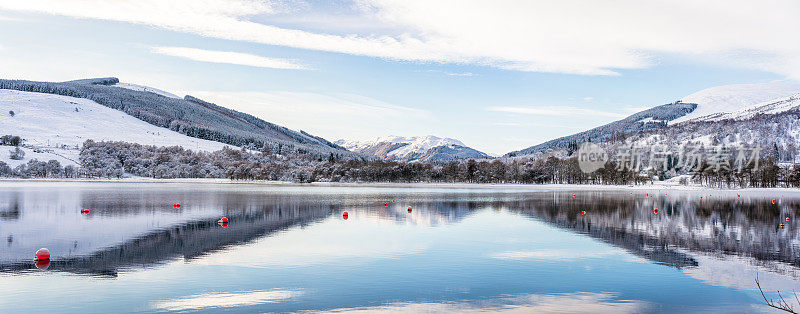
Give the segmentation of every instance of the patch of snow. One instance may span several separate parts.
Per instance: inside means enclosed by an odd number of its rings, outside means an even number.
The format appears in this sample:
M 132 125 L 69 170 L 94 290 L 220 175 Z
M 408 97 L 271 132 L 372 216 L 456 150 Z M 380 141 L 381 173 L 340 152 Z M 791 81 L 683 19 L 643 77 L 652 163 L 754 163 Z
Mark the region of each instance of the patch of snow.
M 80 148 L 87 139 L 98 141 L 124 141 L 147 145 L 168 146 L 182 146 L 188 149 L 207 151 L 219 150 L 228 145 L 218 142 L 193 138 L 168 129 L 152 125 L 120 111 L 106 107 L 87 99 L 49 94 L 0 89 L 0 135 L 16 135 L 22 137 L 25 155 L 23 160 L 11 160 L 8 151 L 13 148 L 9 146 L 0 146 L 0 160 L 13 167 L 34 158 L 43 161 L 54 159 L 58 160 L 64 165 L 75 164 L 78 158 Z M 12 110 L 16 113 L 13 117 L 8 112 Z
M 673 124 L 711 115 L 734 112 L 765 102 L 789 96 L 800 93 L 800 83 L 784 81 L 765 83 L 753 84 L 739 84 L 714 87 L 702 90 L 685 97 L 681 101 L 685 103 L 694 103 L 699 106 L 692 112 L 669 123 Z
M 738 120 L 745 120 L 753 117 L 758 114 L 777 114 L 800 106 L 800 93 L 791 96 L 775 99 L 765 102 L 759 103 L 755 105 L 743 108 L 733 112 L 716 114 L 698 118 L 695 121 L 717 121 L 729 119 Z
M 174 94 L 161 90 L 146 86 L 128 83 L 118 83 L 111 86 L 118 87 L 138 91 L 150 92 L 159 95 L 171 98 L 175 98 L 179 99 L 183 98 Z

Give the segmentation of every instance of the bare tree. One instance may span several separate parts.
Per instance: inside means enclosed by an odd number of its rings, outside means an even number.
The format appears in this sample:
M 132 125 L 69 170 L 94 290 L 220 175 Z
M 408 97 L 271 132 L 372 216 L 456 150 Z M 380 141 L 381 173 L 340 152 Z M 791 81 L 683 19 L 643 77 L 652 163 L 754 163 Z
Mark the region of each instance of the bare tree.
M 780 298 L 776 300 L 772 299 L 767 299 L 763 291 L 758 278 L 758 274 L 756 274 L 755 282 L 757 285 L 760 292 L 761 293 L 766 305 L 776 309 L 782 310 L 791 313 L 799 313 L 794 310 L 793 306 L 788 303 L 781 294 L 780 291 L 776 291 L 779 297 Z M 800 299 L 794 291 L 793 295 L 798 304 L 800 304 Z

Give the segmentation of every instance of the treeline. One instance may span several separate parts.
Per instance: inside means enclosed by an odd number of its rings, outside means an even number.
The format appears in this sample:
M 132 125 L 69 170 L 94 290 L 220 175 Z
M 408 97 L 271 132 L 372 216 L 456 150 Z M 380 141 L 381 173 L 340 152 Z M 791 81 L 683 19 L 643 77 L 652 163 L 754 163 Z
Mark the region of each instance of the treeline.
M 692 178 L 694 182 L 707 186 L 718 187 L 759 187 L 763 188 L 780 187 L 800 187 L 800 166 L 796 165 L 789 167 L 782 168 L 775 163 L 775 159 L 771 157 L 760 160 L 757 168 L 754 164 L 749 164 L 740 171 L 736 169 L 732 169 L 725 167 L 718 168 L 710 165 L 706 162 L 702 163 L 697 171 L 692 174 Z
M 580 169 L 576 158 L 564 159 L 551 157 L 534 161 L 517 161 L 504 162 L 498 159 L 490 161 L 485 160 L 479 161 L 474 160 L 456 161 L 443 165 L 437 165 L 426 163 L 411 163 L 376 161 L 343 161 L 325 162 L 315 167 L 310 180 L 316 181 L 349 182 L 452 182 L 475 183 L 513 183 L 536 184 L 640 184 L 651 181 L 649 177 L 641 176 L 632 171 L 618 170 L 613 162 L 607 163 L 607 168 L 592 174 L 585 174 Z
M 13 169 L 0 162 L 0 176 L 75 178 L 120 178 L 126 175 L 154 178 L 225 178 L 235 180 L 260 180 L 308 182 L 424 182 L 503 183 L 544 184 L 598 184 L 621 185 L 647 184 L 663 173 L 652 171 L 636 171 L 621 167 L 612 160 L 596 171 L 589 174 L 582 172 L 575 157 L 563 159 L 551 157 L 534 160 L 517 159 L 511 160 L 466 160 L 440 164 L 416 162 L 412 163 L 385 161 L 341 160 L 331 153 L 326 159 L 312 153 L 289 156 L 276 154 L 268 150 L 258 151 L 225 148 L 214 152 L 191 151 L 178 146 L 162 147 L 123 142 L 95 142 L 87 139 L 80 152 L 80 167 L 67 166 L 63 168 L 55 159 L 44 163 L 33 159 Z M 759 161 L 758 165 L 751 162 L 740 170 L 727 167 L 716 168 L 704 162 L 687 180 L 713 187 L 800 187 L 800 166 L 780 167 L 769 157 Z
M 95 142 L 87 139 L 80 151 L 81 175 L 89 178 L 112 177 L 118 178 L 127 173 L 140 177 L 163 178 L 224 178 L 246 180 L 274 180 L 308 182 L 310 170 L 304 170 L 312 167 L 324 159 L 314 154 L 299 154 L 290 157 L 273 153 L 267 149 L 254 153 L 245 149 L 235 149 L 225 148 L 210 153 L 185 149 L 179 146 L 161 147 L 123 142 Z
M 58 160 L 50 160 L 46 162 L 35 159 L 31 159 L 26 163 L 21 164 L 16 167 L 12 168 L 4 162 L 0 161 L 0 177 L 40 178 L 76 178 L 80 177 L 79 168 L 72 165 L 62 166 Z

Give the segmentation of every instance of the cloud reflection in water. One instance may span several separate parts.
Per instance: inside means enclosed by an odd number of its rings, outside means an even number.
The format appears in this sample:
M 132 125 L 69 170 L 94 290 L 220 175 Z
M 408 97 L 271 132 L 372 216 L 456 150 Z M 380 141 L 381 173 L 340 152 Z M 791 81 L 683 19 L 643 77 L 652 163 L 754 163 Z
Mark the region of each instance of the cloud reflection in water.
M 226 293 L 213 293 L 196 295 L 174 299 L 162 301 L 153 304 L 153 309 L 157 310 L 176 311 L 196 310 L 214 308 L 220 308 L 244 306 L 281 302 L 297 297 L 304 293 L 300 290 L 280 290 L 279 289 L 264 291 L 253 291 Z
M 646 302 L 634 300 L 615 300 L 616 295 L 609 293 L 600 293 L 578 292 L 577 293 L 555 294 L 527 294 L 474 301 L 444 302 L 440 303 L 434 302 L 403 302 L 389 303 L 384 305 L 368 307 L 342 308 L 323 311 L 327 313 L 370 313 L 374 312 L 389 313 L 450 313 L 454 312 L 465 313 L 481 313 L 485 312 L 508 313 L 636 313 L 647 311 L 651 306 Z

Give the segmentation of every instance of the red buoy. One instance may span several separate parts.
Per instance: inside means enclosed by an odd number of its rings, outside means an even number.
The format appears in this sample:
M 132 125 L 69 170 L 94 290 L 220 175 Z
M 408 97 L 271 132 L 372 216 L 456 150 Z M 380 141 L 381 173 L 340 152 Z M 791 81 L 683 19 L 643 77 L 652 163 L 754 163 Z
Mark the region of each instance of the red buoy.
M 385 207 L 388 207 L 389 203 L 387 203 L 389 202 L 385 203 Z
M 740 194 L 737 194 L 737 198 L 740 197 Z
M 658 210 L 659 212 L 658 208 L 654 208 L 653 212 L 655 213 L 653 214 L 658 214 Z
M 393 198 L 392 203 L 395 203 L 395 200 Z
M 342 215 L 343 219 L 346 219 L 344 220 L 348 219 L 348 212 L 344 211 Z
M 581 215 L 585 215 L 586 212 L 585 211 L 581 211 Z
M 49 250 L 46 248 L 41 248 L 35 252 L 35 260 L 49 260 L 51 255 L 50 254 Z
M 649 196 L 649 193 L 647 193 L 646 196 Z
M 576 194 L 571 195 L 574 197 L 576 197 Z
M 227 228 L 229 224 L 228 222 L 219 222 L 219 225 L 224 228 Z
M 222 217 L 218 222 L 223 223 L 228 223 L 229 221 L 230 220 L 226 217 Z
M 410 213 L 412 212 L 412 207 L 408 207 L 407 211 Z
M 81 209 L 80 213 L 83 214 L 89 214 L 90 210 L 89 212 L 89 209 Z
M 774 199 L 772 199 L 771 203 L 772 201 L 772 204 L 775 204 L 776 200 Z
M 181 204 L 177 203 L 172 205 L 174 206 L 172 207 L 176 208 L 180 208 L 181 206 Z

